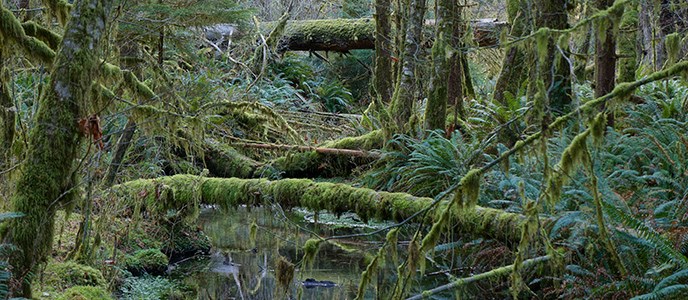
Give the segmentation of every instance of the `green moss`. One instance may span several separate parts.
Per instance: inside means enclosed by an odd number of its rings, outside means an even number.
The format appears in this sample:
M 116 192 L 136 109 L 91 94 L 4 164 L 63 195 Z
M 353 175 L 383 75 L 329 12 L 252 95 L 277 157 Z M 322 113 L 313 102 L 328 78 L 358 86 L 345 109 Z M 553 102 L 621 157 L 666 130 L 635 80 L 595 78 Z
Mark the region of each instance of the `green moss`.
M 127 255 L 125 262 L 125 268 L 133 274 L 137 275 L 145 273 L 155 275 L 160 275 L 164 274 L 169 263 L 168 257 L 158 249 L 146 249 L 137 251 L 132 255 Z
M 22 25 L 16 18 L 12 12 L 4 7 L 0 7 L 0 38 L 3 42 L 17 45 L 24 54 L 38 62 L 44 63 L 51 65 L 56 55 L 55 51 L 43 42 L 26 34 Z
M 402 193 L 379 192 L 369 189 L 352 187 L 347 185 L 313 181 L 306 179 L 289 179 L 270 181 L 262 179 L 204 178 L 200 188 L 202 203 L 219 205 L 226 209 L 242 205 L 258 205 L 265 199 L 279 203 L 284 207 L 301 207 L 316 211 L 326 209 L 336 213 L 352 211 L 366 220 L 371 219 L 401 221 L 429 207 L 434 199 L 417 197 Z M 458 211 L 454 210 L 449 216 L 449 223 L 459 223 L 478 234 L 510 240 L 515 236 L 520 236 L 518 226 L 510 228 L 492 228 L 490 224 L 502 224 L 494 222 L 495 216 L 500 217 L 504 214 L 510 216 L 509 220 L 516 224 L 520 217 L 516 214 L 476 206 L 474 210 Z M 142 190 L 150 189 L 160 183 L 169 184 L 168 189 L 179 189 L 184 186 L 194 186 L 187 183 L 176 183 L 166 176 L 155 180 L 138 180 L 122 184 L 112 188 L 121 191 L 120 195 L 140 195 Z M 415 221 L 432 223 L 437 216 L 430 213 L 425 215 L 425 219 Z M 196 181 L 193 176 L 177 176 L 175 178 Z
M 306 241 L 303 247 L 304 252 L 303 259 L 303 266 L 308 269 L 312 268 L 316 256 L 320 246 L 323 241 L 320 239 L 310 239 Z
M 464 207 L 470 208 L 476 205 L 478 200 L 479 193 L 480 187 L 480 182 L 482 178 L 482 171 L 479 169 L 470 169 L 464 176 L 461 180 L 461 186 L 462 194 L 464 199 L 460 204 Z
M 47 266 L 43 274 L 43 284 L 58 291 L 66 289 L 73 286 L 89 286 L 105 288 L 106 286 L 106 282 L 100 270 L 73 262 L 63 262 L 65 263 L 51 261 Z
M 102 287 L 86 286 L 75 286 L 68 289 L 56 298 L 58 300 L 108 300 L 113 299 L 108 291 Z
M 280 287 L 283 291 L 287 292 L 293 280 L 295 268 L 295 265 L 289 261 L 284 257 L 280 256 L 277 262 L 277 266 L 275 269 L 275 277 L 276 277 Z

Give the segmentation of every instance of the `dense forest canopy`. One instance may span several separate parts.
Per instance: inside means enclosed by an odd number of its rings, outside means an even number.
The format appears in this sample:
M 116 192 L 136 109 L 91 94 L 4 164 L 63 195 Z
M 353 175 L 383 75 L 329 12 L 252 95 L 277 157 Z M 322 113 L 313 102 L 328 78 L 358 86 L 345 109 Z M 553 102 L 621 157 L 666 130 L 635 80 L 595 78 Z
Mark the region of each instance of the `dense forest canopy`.
M 100 0 L 1 0 L 0 13 L 0 298 L 95 299 L 268 299 L 322 297 L 367 299 L 534 298 L 686 299 L 688 290 L 688 3 L 684 0 L 432 0 L 246 1 L 242 0 L 134 1 Z M 355 284 L 310 278 L 320 262 L 346 268 L 339 261 L 348 260 L 355 273 Z M 222 274 L 224 288 L 211 288 L 200 275 L 210 272 Z M 312 296 L 305 288 L 342 288 L 340 296 Z M 233 261 L 238 257 L 250 257 L 259 264 Z M 228 235 L 239 237 L 238 245 L 228 245 Z

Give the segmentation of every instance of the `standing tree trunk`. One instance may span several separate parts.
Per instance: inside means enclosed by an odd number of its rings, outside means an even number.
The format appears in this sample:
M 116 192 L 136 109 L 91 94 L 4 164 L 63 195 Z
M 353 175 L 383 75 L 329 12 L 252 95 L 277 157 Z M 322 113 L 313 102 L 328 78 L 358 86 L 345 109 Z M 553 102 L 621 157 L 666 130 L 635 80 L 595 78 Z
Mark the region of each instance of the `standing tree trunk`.
M 552 37 L 547 37 L 547 52 L 538 54 L 540 60 L 539 67 L 539 78 L 544 84 L 546 104 L 545 111 L 547 116 L 551 112 L 558 114 L 566 113 L 570 108 L 568 107 L 571 102 L 571 89 L 570 68 L 568 62 L 563 58 Z M 537 14 L 535 20 L 535 24 L 538 28 L 565 29 L 569 27 L 568 23 L 567 4 L 567 0 L 536 0 Z M 569 49 L 560 49 L 566 53 Z
M 422 31 L 426 6 L 426 0 L 411 0 L 408 27 L 405 37 L 402 68 L 397 81 L 391 105 L 391 113 L 394 118 L 396 127 L 393 132 L 405 131 L 408 128 L 405 128 L 411 116 L 414 99 L 416 62 L 420 55 Z
M 516 46 L 508 48 L 502 64 L 502 68 L 496 84 L 493 99 L 503 105 L 507 105 L 505 97 L 514 97 L 518 96 L 520 88 L 528 73 L 528 66 L 525 62 L 526 56 L 523 49 Z M 507 9 L 508 21 L 511 26 L 510 37 L 518 38 L 529 33 L 532 27 L 530 24 L 529 8 L 526 0 L 507 0 Z
M 387 103 L 391 100 L 393 89 L 392 52 L 390 14 L 391 0 L 375 0 L 375 62 L 374 85 L 375 92 L 377 97 L 381 103 Z
M 11 148 L 15 132 L 15 110 L 10 92 L 9 81 L 10 81 L 6 57 L 4 49 L 0 49 L 0 127 L 0 153 L 0 172 L 5 170 L 8 165 L 9 160 L 11 156 Z
M 611 22 L 599 22 L 597 30 L 595 62 L 595 86 L 594 97 L 598 98 L 609 93 L 614 89 L 615 83 L 616 59 L 616 37 L 614 33 L 614 29 L 617 25 L 608 26 Z M 614 0 L 596 0 L 595 4 L 598 10 L 604 10 L 608 8 L 613 4 Z M 613 127 L 614 123 L 614 117 L 613 112 L 607 114 L 607 126 Z
M 637 56 L 638 18 L 638 10 L 636 4 L 632 4 L 625 9 L 621 22 L 619 30 L 618 45 L 618 50 L 619 54 L 618 61 L 618 74 L 617 83 L 634 81 L 636 77 L 635 74 L 637 67 L 638 58 Z
M 107 18 L 112 1 L 106 0 L 82 0 L 75 3 L 71 18 L 66 27 L 61 46 L 53 65 L 50 84 L 43 92 L 36 117 L 36 126 L 30 131 L 26 160 L 23 166 L 12 201 L 13 210 L 24 213 L 24 217 L 11 223 L 9 237 L 19 250 L 11 261 L 14 274 L 22 285 L 20 290 L 13 290 L 13 295 L 31 298 L 31 281 L 39 263 L 45 262 L 53 241 L 55 211 L 60 205 L 73 201 L 76 193 L 74 162 L 77 157 L 80 143 L 82 139 L 79 129 L 79 120 L 89 114 L 86 109 L 94 78 L 98 77 L 97 71 L 100 67 L 100 59 L 98 55 L 102 39 L 106 36 Z
M 447 52 L 449 44 L 448 40 L 453 39 L 453 15 L 452 11 L 457 4 L 457 0 L 438 0 L 436 4 L 437 17 L 436 36 L 431 52 L 432 60 L 432 68 L 431 79 L 425 115 L 424 127 L 426 130 L 445 129 L 446 111 L 448 100 L 448 80 L 450 72 L 449 64 Z M 456 50 L 449 50 L 453 52 Z

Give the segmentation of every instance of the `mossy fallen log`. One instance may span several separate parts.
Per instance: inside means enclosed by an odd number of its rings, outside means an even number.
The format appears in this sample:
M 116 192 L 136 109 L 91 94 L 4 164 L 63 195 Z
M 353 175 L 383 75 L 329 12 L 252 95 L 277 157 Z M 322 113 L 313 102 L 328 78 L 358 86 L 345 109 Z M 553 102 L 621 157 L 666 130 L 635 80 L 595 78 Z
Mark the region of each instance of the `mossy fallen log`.
M 308 151 L 306 152 L 288 154 L 273 161 L 271 165 L 285 177 L 296 178 L 301 178 L 348 176 L 356 168 L 362 165 L 368 164 L 374 161 L 374 157 L 347 156 L 330 153 L 322 153 L 315 151 Z M 375 130 L 361 136 L 355 137 L 349 137 L 334 141 L 327 142 L 319 146 L 325 148 L 347 149 L 354 150 L 370 150 L 381 149 L 384 144 L 385 138 L 382 130 Z
M 322 51 L 345 52 L 358 49 L 375 49 L 375 21 L 371 19 L 363 19 L 332 19 L 310 20 L 290 21 L 287 25 L 283 36 L 280 40 L 277 48 L 278 52 L 293 51 Z M 508 26 L 506 22 L 499 22 L 495 20 L 482 19 L 471 21 L 469 25 L 473 29 L 474 42 L 479 46 L 484 47 L 497 45 L 499 41 L 500 31 Z M 434 20 L 427 20 L 425 26 L 434 26 Z
M 224 209 L 229 209 L 244 205 L 260 205 L 266 199 L 280 204 L 283 208 L 302 207 L 315 211 L 326 210 L 336 214 L 354 212 L 364 219 L 389 220 L 399 222 L 429 207 L 434 199 L 413 196 L 403 193 L 378 192 L 372 189 L 352 187 L 348 185 L 314 181 L 306 179 L 287 179 L 272 181 L 262 179 L 208 178 L 191 175 L 176 175 L 154 179 L 140 179 L 115 186 L 109 190 L 109 195 L 121 203 L 147 211 L 154 215 L 167 215 L 171 209 L 192 219 L 197 215 L 199 203 L 218 205 Z M 448 221 L 462 232 L 517 243 L 521 236 L 521 224 L 525 220 L 522 215 L 495 209 L 476 206 L 475 209 L 453 210 Z M 422 214 L 415 221 L 430 224 L 438 217 L 433 213 Z M 439 211 L 446 204 L 441 202 Z

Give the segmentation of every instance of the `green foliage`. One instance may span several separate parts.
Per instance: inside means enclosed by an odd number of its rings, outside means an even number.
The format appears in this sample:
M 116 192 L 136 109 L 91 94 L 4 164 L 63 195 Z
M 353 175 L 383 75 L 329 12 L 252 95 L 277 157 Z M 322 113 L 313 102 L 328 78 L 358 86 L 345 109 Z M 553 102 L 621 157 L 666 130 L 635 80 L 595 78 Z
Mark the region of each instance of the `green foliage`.
M 161 277 L 144 276 L 142 277 L 132 277 L 125 279 L 123 284 L 120 289 L 122 295 L 121 295 L 120 299 L 127 300 L 150 300 L 167 299 L 173 295 L 178 295 L 181 293 L 179 285 L 169 279 Z
M 372 188 L 393 191 L 402 191 L 421 196 L 433 196 L 448 188 L 468 172 L 468 168 L 480 162 L 483 158 L 478 150 L 479 144 L 476 140 L 465 140 L 460 133 L 456 132 L 450 138 L 446 138 L 443 131 L 431 131 L 426 139 L 420 140 L 404 135 L 398 135 L 390 142 L 391 146 L 384 153 L 384 158 L 379 168 L 371 171 L 362 179 L 363 183 Z

